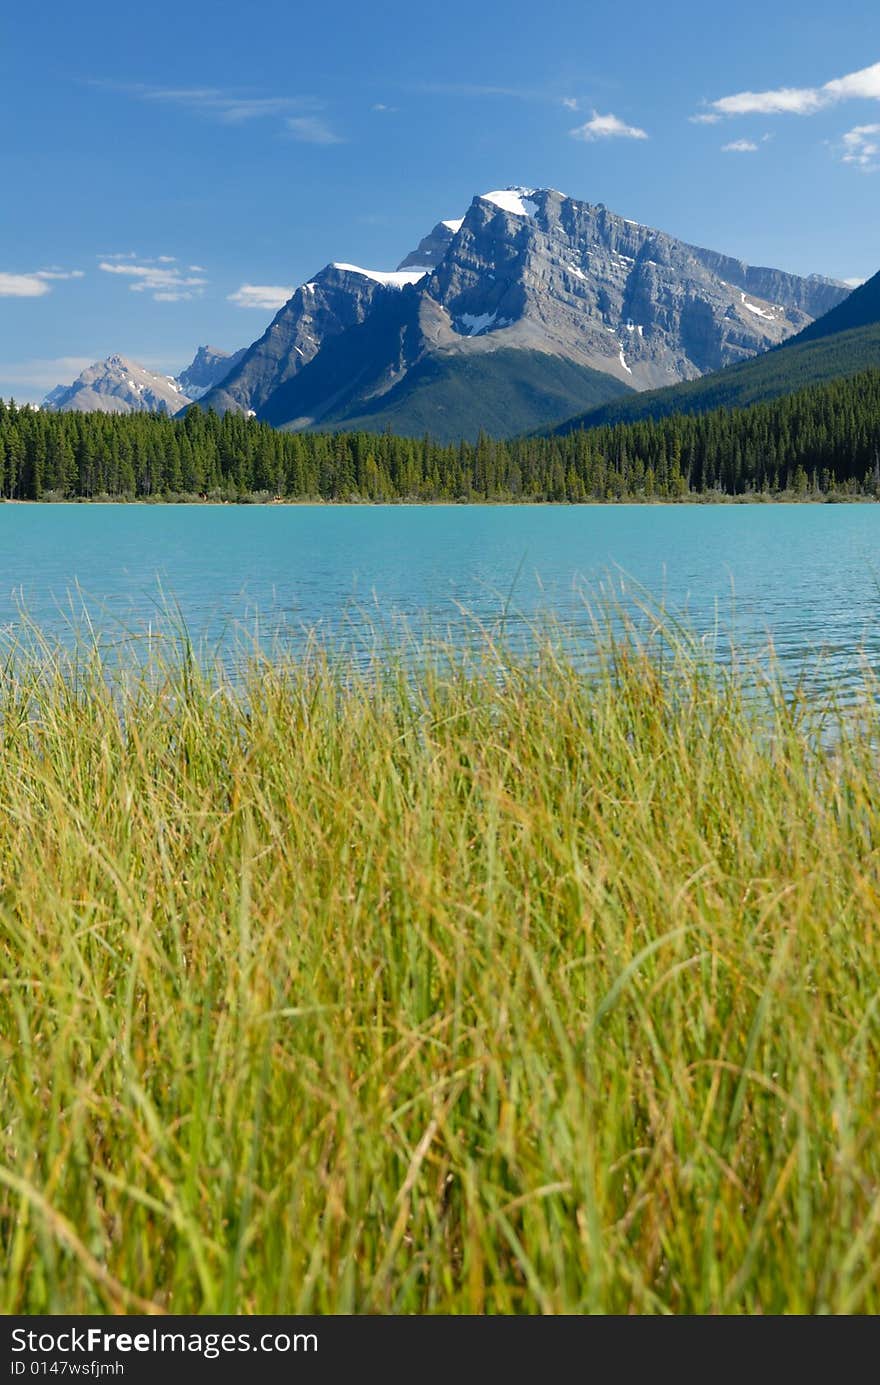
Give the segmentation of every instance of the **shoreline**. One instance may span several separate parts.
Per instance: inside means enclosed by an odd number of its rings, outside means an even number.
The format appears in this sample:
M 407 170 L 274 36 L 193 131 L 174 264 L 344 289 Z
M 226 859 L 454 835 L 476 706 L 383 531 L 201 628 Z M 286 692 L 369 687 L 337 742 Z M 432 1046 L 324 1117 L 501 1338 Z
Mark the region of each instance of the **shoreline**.
M 257 499 L 246 496 L 234 500 L 193 497 L 76 497 L 60 500 L 0 498 L 0 506 L 37 506 L 58 508 L 84 506 L 116 506 L 218 508 L 278 508 L 301 507 L 376 508 L 429 508 L 434 507 L 457 508 L 491 507 L 496 508 L 623 508 L 702 506 L 829 505 L 875 505 L 879 497 L 835 493 L 798 496 L 790 492 L 773 495 L 761 493 L 709 496 L 695 494 L 673 498 L 634 497 L 610 500 L 589 499 L 583 501 L 503 498 L 443 499 L 388 498 L 375 500 L 355 498 L 329 499 L 318 497 Z

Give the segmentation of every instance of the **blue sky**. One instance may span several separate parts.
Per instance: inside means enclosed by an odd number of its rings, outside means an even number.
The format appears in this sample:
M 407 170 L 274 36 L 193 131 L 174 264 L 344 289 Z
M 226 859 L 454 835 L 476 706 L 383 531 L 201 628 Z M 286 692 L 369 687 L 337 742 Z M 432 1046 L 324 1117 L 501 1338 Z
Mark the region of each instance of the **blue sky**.
M 393 267 L 438 219 L 461 216 L 474 194 L 514 183 L 554 188 L 752 262 L 858 280 L 880 269 L 880 13 L 875 0 L 854 0 L 833 9 L 812 0 L 747 0 L 722 10 L 697 0 L 599 5 L 587 0 L 449 0 L 444 4 L 293 3 L 289 0 L 136 5 L 90 0 L 87 5 L 9 1 L 0 25 L 0 395 L 35 400 L 89 363 L 118 350 L 153 369 L 177 370 L 202 342 L 233 349 L 260 335 L 279 295 L 334 258 L 376 268 Z

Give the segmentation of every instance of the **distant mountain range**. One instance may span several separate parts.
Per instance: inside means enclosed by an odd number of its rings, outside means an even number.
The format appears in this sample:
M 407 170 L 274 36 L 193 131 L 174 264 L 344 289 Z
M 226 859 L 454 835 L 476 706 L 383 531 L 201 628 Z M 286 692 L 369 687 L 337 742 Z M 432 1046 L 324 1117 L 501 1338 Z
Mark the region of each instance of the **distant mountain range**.
M 432 435 L 441 440 L 476 437 L 481 430 L 499 437 L 554 427 L 571 418 L 638 416 L 643 400 L 695 390 L 720 371 L 726 379 L 791 339 L 807 343 L 823 315 L 837 312 L 854 327 L 862 291 L 817 275 L 804 277 L 760 267 L 694 245 L 550 189 L 509 188 L 475 197 L 463 218 L 442 219 L 393 270 L 372 270 L 341 262 L 330 263 L 299 287 L 252 346 L 230 355 L 205 347 L 177 378 L 154 376 L 118 356 L 88 370 L 74 385 L 46 396 L 45 407 L 179 410 L 190 406 L 252 415 L 282 429 L 358 429 Z
M 59 385 L 42 400 L 42 408 L 58 411 L 94 411 L 118 413 L 149 411 L 173 415 L 207 393 L 240 359 L 245 350 L 230 354 L 210 346 L 200 346 L 191 364 L 176 377 L 159 374 L 148 370 L 124 356 L 115 354 L 90 366 L 69 386 Z

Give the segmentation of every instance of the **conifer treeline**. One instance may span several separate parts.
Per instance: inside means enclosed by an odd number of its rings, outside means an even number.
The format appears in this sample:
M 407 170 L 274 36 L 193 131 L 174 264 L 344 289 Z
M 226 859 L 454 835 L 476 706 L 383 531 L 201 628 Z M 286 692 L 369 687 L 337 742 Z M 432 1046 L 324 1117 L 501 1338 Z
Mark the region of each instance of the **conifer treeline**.
M 720 409 L 702 416 L 677 416 L 550 437 L 442 445 L 429 440 L 370 434 L 290 434 L 230 413 L 222 418 L 196 409 L 177 420 L 152 415 L 58 414 L 0 403 L 0 497 L 7 499 L 84 498 L 113 497 L 139 499 L 196 496 L 217 500 L 256 496 L 329 500 L 364 499 L 578 501 L 681 497 L 688 494 L 810 493 L 880 494 L 880 371 L 873 370 L 743 410 Z

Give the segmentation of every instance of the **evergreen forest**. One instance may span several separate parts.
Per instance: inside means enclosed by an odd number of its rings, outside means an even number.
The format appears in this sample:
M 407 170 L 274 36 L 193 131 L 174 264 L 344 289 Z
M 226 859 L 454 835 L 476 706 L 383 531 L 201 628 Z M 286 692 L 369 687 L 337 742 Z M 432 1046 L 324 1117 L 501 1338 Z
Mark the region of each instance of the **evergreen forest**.
M 744 409 L 720 408 L 701 416 L 680 415 L 548 436 L 441 444 L 430 439 L 368 433 L 285 432 L 229 412 L 222 417 L 195 408 L 179 419 L 147 414 L 57 413 L 0 402 L 0 498 L 7 500 L 121 499 L 152 500 L 500 501 L 575 502 L 655 499 L 880 495 L 880 370 L 873 369 Z

